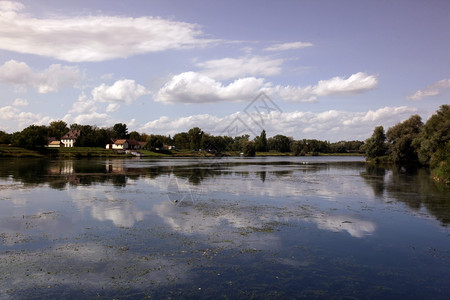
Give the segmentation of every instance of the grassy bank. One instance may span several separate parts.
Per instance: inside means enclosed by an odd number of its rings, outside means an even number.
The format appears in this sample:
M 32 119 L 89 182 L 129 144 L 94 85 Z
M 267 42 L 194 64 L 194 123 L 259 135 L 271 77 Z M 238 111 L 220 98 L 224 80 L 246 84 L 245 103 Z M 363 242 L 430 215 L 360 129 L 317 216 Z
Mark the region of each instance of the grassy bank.
M 59 148 L 49 148 L 45 147 L 34 149 L 33 150 L 5 145 L 0 145 L 0 157 L 40 157 L 63 158 L 70 158 L 119 157 L 124 158 L 133 156 L 129 154 L 119 154 L 111 150 L 97 147 L 81 147 Z M 138 150 L 145 157 L 215 157 L 215 155 L 204 151 L 200 152 L 189 150 L 182 150 L 153 152 L 148 150 Z M 256 156 L 260 157 L 271 156 L 293 156 L 293 153 L 289 152 L 285 153 L 269 151 L 271 152 L 256 152 Z M 350 156 L 359 155 L 361 154 L 345 153 L 313 153 L 318 156 Z M 226 151 L 223 155 L 225 156 L 236 157 L 240 156 L 241 151 Z M 308 154 L 305 156 L 312 156 L 312 154 Z

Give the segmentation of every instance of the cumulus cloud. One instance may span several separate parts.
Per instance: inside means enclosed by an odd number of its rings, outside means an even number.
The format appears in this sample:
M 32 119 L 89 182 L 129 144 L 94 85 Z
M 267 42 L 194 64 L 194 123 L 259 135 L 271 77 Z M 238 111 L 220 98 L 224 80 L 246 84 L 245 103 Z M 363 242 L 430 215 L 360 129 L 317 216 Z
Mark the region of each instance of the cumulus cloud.
M 72 114 L 68 114 L 63 117 L 63 120 L 69 124 L 73 123 L 84 124 L 95 125 L 101 127 L 107 126 L 112 124 L 113 122 L 110 116 L 104 113 L 99 113 L 94 111 L 94 112 L 76 115 L 74 117 Z
M 248 57 L 234 58 L 225 58 L 198 63 L 197 66 L 203 69 L 201 73 L 210 77 L 221 80 L 223 79 L 240 78 L 247 76 L 269 76 L 281 74 L 281 65 L 285 62 L 281 59 L 272 59 L 267 57 L 255 56 L 246 56 Z
M 253 77 L 249 77 L 238 79 L 228 85 L 225 85 L 218 81 L 212 78 L 202 74 L 194 72 L 186 72 L 175 76 L 160 89 L 155 98 L 156 101 L 166 103 L 214 103 L 224 101 L 245 101 L 253 98 L 264 85 L 264 80 Z
M 113 112 L 117 111 L 120 107 L 120 105 L 116 103 L 112 103 L 108 104 L 108 105 L 106 109 L 106 112 Z
M 359 94 L 375 88 L 378 84 L 378 78 L 374 75 L 369 75 L 363 72 L 359 72 L 354 74 L 353 74 L 347 78 L 339 77 L 335 77 L 328 80 L 322 80 L 312 87 L 312 85 L 303 87 L 299 86 L 277 86 L 272 89 L 272 93 L 275 92 L 283 99 L 287 101 L 300 102 L 312 102 L 316 101 L 319 96 L 351 95 Z
M 146 16 L 137 18 L 117 16 L 96 15 L 71 17 L 61 16 L 50 18 L 35 18 L 27 14 L 22 13 L 23 5 L 15 2 L 4 2 L 0 7 L 0 49 L 22 53 L 39 55 L 72 62 L 102 61 L 117 58 L 123 58 L 138 54 L 175 49 L 201 47 L 216 41 L 201 38 L 203 34 L 198 25 L 184 22 L 173 21 L 157 17 Z
M 340 140 L 364 140 L 370 136 L 376 126 L 381 125 L 387 128 L 410 117 L 412 114 L 417 113 L 417 109 L 403 106 L 401 107 L 386 107 L 375 110 L 371 110 L 364 112 L 354 112 L 331 110 L 317 113 L 297 111 L 281 113 L 274 112 L 264 115 L 265 124 L 264 128 L 269 136 L 281 133 L 287 136 L 292 136 L 297 139 L 311 138 L 335 141 L 337 137 Z M 206 132 L 216 135 L 220 134 L 225 135 L 229 133 L 226 130 L 231 123 L 241 127 L 242 131 L 238 134 L 250 134 L 254 133 L 258 134 L 262 129 L 251 118 L 244 114 L 235 113 L 227 116 L 219 117 L 208 114 L 195 115 L 181 118 L 170 118 L 164 115 L 158 119 L 148 122 L 139 129 L 142 131 L 163 134 L 174 134 L 180 132 L 186 131 L 193 127 L 197 126 Z M 239 119 L 239 123 L 235 122 Z
M 417 91 L 412 95 L 406 98 L 409 100 L 421 100 L 427 97 L 440 95 L 444 89 L 450 88 L 450 79 L 444 79 L 428 86 L 423 90 L 419 90 Z
M 13 60 L 9 60 L 0 66 L 0 83 L 8 84 L 12 85 L 20 90 L 27 87 L 35 88 L 40 93 L 44 93 L 55 92 L 65 86 L 72 86 L 79 80 L 79 71 L 77 67 L 67 66 L 63 66 L 59 64 L 52 64 L 46 69 L 40 72 L 38 71 L 33 71 L 26 63 Z
M 12 105 L 14 106 L 21 107 L 28 106 L 29 104 L 28 100 L 20 98 L 16 98 L 13 102 Z
M 264 49 L 264 50 L 269 51 L 282 51 L 291 50 L 300 49 L 313 46 L 313 44 L 309 42 L 292 42 L 288 43 L 283 43 L 275 44 Z
M 110 103 L 124 102 L 130 104 L 134 100 L 146 94 L 149 94 L 149 92 L 143 85 L 136 84 L 134 80 L 124 79 L 116 81 L 112 86 L 105 85 L 107 84 L 102 84 L 92 90 L 92 96 L 95 101 Z
M 43 114 L 28 112 L 24 112 L 15 107 L 9 106 L 0 107 L 0 127 L 4 130 L 11 132 L 21 130 L 26 127 L 33 124 L 38 125 L 47 125 L 53 120 L 51 117 L 42 115 Z
M 247 101 L 262 91 L 273 97 L 278 97 L 286 101 L 299 102 L 315 102 L 319 96 L 352 95 L 359 94 L 372 89 L 376 87 L 378 83 L 376 76 L 367 74 L 362 72 L 356 73 L 347 78 L 339 77 L 335 77 L 331 79 L 319 81 L 317 85 L 304 87 L 298 86 L 283 86 L 279 85 L 275 86 L 267 82 L 263 78 L 247 77 L 238 79 L 227 85 L 208 76 L 197 72 L 186 72 L 175 76 L 160 89 L 155 98 L 156 101 L 166 103 L 214 103 L 224 101 Z

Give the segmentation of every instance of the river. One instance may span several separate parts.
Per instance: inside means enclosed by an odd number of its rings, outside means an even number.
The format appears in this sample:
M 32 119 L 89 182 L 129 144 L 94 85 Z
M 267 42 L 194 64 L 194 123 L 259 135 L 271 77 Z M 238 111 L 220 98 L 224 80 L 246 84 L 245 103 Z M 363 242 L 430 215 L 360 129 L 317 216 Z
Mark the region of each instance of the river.
M 320 298 L 447 299 L 450 295 L 450 189 L 431 180 L 428 170 L 367 166 L 361 157 L 259 157 L 255 158 L 187 159 L 113 159 L 65 160 L 13 159 L 0 161 L 0 299 L 68 298 L 123 299 L 161 298 L 166 299 L 227 299 Z

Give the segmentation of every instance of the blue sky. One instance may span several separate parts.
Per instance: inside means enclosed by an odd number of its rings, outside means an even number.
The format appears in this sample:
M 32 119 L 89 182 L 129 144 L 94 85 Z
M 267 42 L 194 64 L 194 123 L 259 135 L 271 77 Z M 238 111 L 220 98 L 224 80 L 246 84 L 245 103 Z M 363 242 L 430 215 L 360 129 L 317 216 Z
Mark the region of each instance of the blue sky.
M 313 138 L 332 141 L 357 139 L 362 140 L 370 136 L 375 126 L 383 125 L 385 129 L 417 113 L 425 120 L 443 104 L 449 104 L 450 96 L 450 1 L 444 1 L 214 1 L 53 1 L 18 1 L 0 1 L 0 130 L 14 132 L 32 124 L 47 124 L 55 120 L 100 126 L 111 126 L 119 122 L 126 123 L 129 129 L 147 133 L 172 134 L 197 126 L 212 134 L 222 134 L 238 119 L 241 125 L 234 133 L 259 133 L 263 127 L 270 136 L 281 133 L 298 139 Z M 257 95 L 263 95 L 274 110 L 264 110 Z M 255 113 L 263 123 L 255 122 Z

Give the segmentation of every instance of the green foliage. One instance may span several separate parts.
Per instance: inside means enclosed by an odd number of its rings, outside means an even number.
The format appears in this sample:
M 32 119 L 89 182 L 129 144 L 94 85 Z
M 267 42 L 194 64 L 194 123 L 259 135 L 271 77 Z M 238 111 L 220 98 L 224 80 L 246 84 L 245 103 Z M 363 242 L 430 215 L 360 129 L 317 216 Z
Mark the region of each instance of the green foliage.
M 76 140 L 75 145 L 77 147 L 103 147 L 109 142 L 111 137 L 113 133 L 111 129 L 99 128 L 95 126 L 87 125 L 77 125 L 77 129 L 81 131 L 81 136 Z M 72 124 L 71 127 L 72 129 Z
M 201 148 L 201 142 L 203 134 L 204 134 L 202 130 L 198 127 L 194 127 L 188 131 L 189 141 L 190 139 L 190 145 L 191 149 L 196 150 L 197 150 Z
M 446 142 L 448 143 L 443 147 L 439 148 L 435 153 L 432 158 L 430 164 L 432 168 L 433 175 L 435 176 L 441 181 L 448 183 L 450 183 L 450 142 Z
M 141 135 L 136 131 L 132 131 L 131 133 L 130 131 L 129 138 L 133 140 L 140 141 Z
M 414 139 L 418 137 L 420 132 L 423 125 L 421 117 L 417 115 L 413 115 L 407 120 L 396 125 L 392 127 L 387 131 L 386 136 L 388 143 L 391 157 L 394 162 L 399 163 L 416 163 L 418 159 L 417 153 L 412 145 Z
M 242 150 L 245 157 L 254 157 L 256 153 L 255 143 L 252 141 L 245 141 L 243 144 Z
M 50 137 L 54 137 L 59 140 L 61 139 L 61 137 L 65 135 L 69 130 L 68 126 L 67 128 L 67 123 L 61 120 L 57 121 L 55 121 L 51 122 L 48 128 L 48 136 Z
M 173 136 L 173 141 L 176 148 L 177 149 L 190 149 L 190 141 L 188 133 L 184 132 L 180 132 L 182 133 L 178 133 Z
M 430 118 L 423 127 L 421 132 L 419 136 L 414 140 L 413 144 L 418 150 L 418 157 L 420 162 L 425 165 L 430 164 L 430 161 L 434 153 L 439 149 L 445 147 L 446 143 L 450 140 L 450 105 L 442 105 L 438 111 L 432 116 Z
M 0 144 L 10 144 L 11 142 L 11 134 L 9 134 L 3 131 L 0 131 Z
M 374 129 L 373 135 L 368 139 L 366 141 L 362 149 L 364 150 L 365 154 L 367 160 L 373 160 L 378 157 L 384 156 L 387 152 L 386 137 L 385 135 L 383 126 L 379 126 Z
M 164 144 L 163 141 L 164 137 L 159 135 L 150 135 L 147 140 L 147 142 L 145 148 L 146 148 L 152 151 L 158 150 L 162 148 Z
M 201 144 L 201 148 L 209 151 L 213 153 L 221 153 L 227 149 L 227 144 L 230 140 L 222 136 L 213 136 L 209 134 L 204 133 L 202 137 Z
M 116 123 L 113 127 L 113 138 L 122 139 L 127 139 L 128 137 L 128 132 L 127 125 L 122 123 Z
M 237 136 L 235 137 L 231 146 L 231 150 L 236 151 L 243 151 L 243 149 L 244 143 L 249 141 L 249 135 L 245 134 L 247 135 Z
M 17 132 L 12 135 L 11 142 L 13 146 L 26 148 L 31 149 L 45 146 L 47 143 L 47 130 L 45 126 L 41 126 L 31 125 L 26 128 L 20 132 Z
M 262 131 L 259 137 L 255 137 L 254 141 L 255 143 L 256 151 L 261 152 L 266 152 L 267 150 L 267 139 L 265 130 L 262 130 Z
M 276 135 L 273 137 L 269 138 L 267 142 L 268 148 L 268 150 L 276 151 L 281 152 L 290 152 L 290 147 L 292 140 L 293 139 L 286 137 L 288 136 L 280 135 Z

